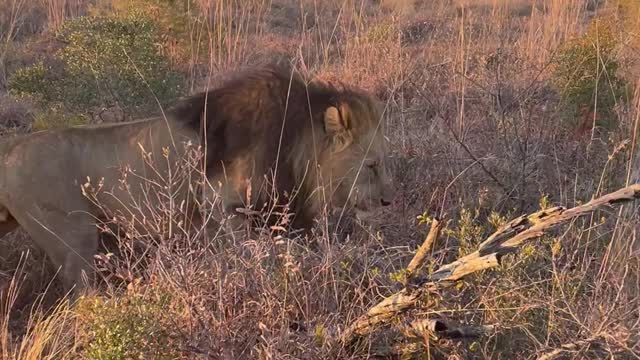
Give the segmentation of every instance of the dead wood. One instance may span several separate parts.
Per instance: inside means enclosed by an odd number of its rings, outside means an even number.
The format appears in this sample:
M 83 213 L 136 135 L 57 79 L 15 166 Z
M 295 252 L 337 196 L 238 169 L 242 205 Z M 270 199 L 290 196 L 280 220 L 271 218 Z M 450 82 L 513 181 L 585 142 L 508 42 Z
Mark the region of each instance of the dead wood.
M 558 207 L 542 210 L 532 214 L 518 217 L 504 225 L 480 244 L 478 250 L 441 267 L 430 275 L 419 277 L 414 273 L 422 265 L 441 229 L 441 223 L 434 220 L 429 234 L 409 265 L 406 285 L 403 289 L 384 299 L 348 326 L 339 338 L 344 345 L 350 345 L 356 340 L 372 333 L 378 326 L 386 324 L 399 315 L 416 307 L 418 302 L 423 296 L 440 288 L 451 285 L 472 273 L 498 266 L 503 255 L 516 252 L 527 242 L 540 237 L 549 231 L 576 218 L 590 213 L 599 208 L 612 206 L 640 198 L 640 184 L 635 184 L 592 200 L 585 204 L 569 209 Z

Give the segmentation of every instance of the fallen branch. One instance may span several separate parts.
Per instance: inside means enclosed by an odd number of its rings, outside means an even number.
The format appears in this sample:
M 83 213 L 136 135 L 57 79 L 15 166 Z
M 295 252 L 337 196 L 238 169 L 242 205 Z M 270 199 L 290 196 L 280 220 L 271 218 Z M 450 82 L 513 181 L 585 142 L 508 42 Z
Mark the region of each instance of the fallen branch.
M 600 341 L 602 340 L 602 336 L 593 336 L 593 337 L 583 340 L 576 341 L 571 343 L 563 344 L 558 348 L 548 352 L 538 357 L 537 360 L 551 360 L 556 358 L 562 355 L 567 352 L 575 352 L 581 349 L 593 346 L 594 345 L 599 345 Z
M 400 313 L 405 311 L 414 306 L 415 302 L 421 294 L 417 292 L 407 292 L 406 287 L 403 290 L 384 300 L 372 308 L 364 315 L 355 321 L 343 334 L 341 338 L 344 344 L 348 344 L 357 337 L 364 336 L 373 330 L 376 325 L 385 323 Z M 415 279 L 415 273 L 424 263 L 431 248 L 439 236 L 443 224 L 439 220 L 435 219 L 431 223 L 431 228 L 424 242 L 416 252 L 407 269 L 405 283 L 410 284 Z
M 429 235 L 411 262 L 411 268 L 406 286 L 401 290 L 383 300 L 357 319 L 342 333 L 340 340 L 344 345 L 348 345 L 372 332 L 379 326 L 387 323 L 401 314 L 415 307 L 419 299 L 425 294 L 453 284 L 469 274 L 498 266 L 503 255 L 516 252 L 525 242 L 538 238 L 549 231 L 580 216 L 588 214 L 601 207 L 608 207 L 640 198 L 640 184 L 635 184 L 593 200 L 585 204 L 569 209 L 562 207 L 556 207 L 544 210 L 525 216 L 520 216 L 501 227 L 493 234 L 480 244 L 478 250 L 440 268 L 429 276 L 418 277 L 414 276 L 414 272 L 424 261 L 426 252 L 422 248 L 429 248 L 428 241 L 432 244 L 437 239 L 439 231 L 439 222 L 434 221 L 430 233 L 434 232 L 431 240 Z

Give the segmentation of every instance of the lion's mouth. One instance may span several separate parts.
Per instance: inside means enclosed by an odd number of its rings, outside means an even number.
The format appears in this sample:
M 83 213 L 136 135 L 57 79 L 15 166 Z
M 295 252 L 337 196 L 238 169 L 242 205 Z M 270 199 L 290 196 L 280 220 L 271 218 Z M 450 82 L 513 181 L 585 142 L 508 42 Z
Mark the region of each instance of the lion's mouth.
M 370 217 L 374 214 L 374 207 L 365 199 L 356 199 L 356 200 L 353 205 L 353 207 L 355 211 L 356 216 L 360 219 L 362 219 Z
M 377 207 L 375 203 L 368 197 L 361 193 L 357 192 L 353 198 L 352 204 L 355 210 L 362 213 L 370 213 L 374 211 Z
M 355 209 L 355 213 L 356 217 L 360 220 L 366 220 L 374 216 L 374 212 L 367 210 L 361 210 L 356 207 Z

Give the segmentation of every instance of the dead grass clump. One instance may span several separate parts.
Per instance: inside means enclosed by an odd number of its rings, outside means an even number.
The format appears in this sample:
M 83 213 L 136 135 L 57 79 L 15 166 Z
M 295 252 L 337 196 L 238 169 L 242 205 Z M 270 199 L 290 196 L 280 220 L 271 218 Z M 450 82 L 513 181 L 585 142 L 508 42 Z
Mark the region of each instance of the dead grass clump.
M 415 10 L 416 4 L 416 0 L 380 0 L 380 7 L 386 10 L 392 11 L 395 15 L 402 16 L 406 16 L 411 14 Z
M 24 271 L 29 264 L 28 255 L 22 255 L 14 273 L 9 282 L 0 286 L 0 355 L 3 360 L 19 360 L 52 359 L 69 358 L 76 343 L 73 325 L 75 314 L 67 302 L 63 301 L 53 305 L 43 301 L 46 297 L 47 289 L 42 296 L 34 296 L 31 300 L 31 308 L 19 304 L 28 294 L 31 289 L 24 289 L 26 275 Z M 17 314 L 23 314 L 22 326 L 15 326 Z
M 25 99 L 17 99 L 13 97 L 4 95 L 6 96 L 0 96 L 0 133 L 14 132 L 24 132 L 29 129 L 33 120 L 34 104 Z

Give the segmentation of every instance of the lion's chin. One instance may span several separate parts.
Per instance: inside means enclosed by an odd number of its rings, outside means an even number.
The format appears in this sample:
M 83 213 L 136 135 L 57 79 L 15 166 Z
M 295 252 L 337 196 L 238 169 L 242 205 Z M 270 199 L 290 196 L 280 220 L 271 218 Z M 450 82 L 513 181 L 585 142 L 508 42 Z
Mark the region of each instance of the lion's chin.
M 332 211 L 333 215 L 341 215 L 347 211 L 351 211 L 355 214 L 358 219 L 365 219 L 370 217 L 375 213 L 365 206 L 361 206 L 360 204 L 347 204 L 347 205 L 336 207 Z
M 335 215 L 340 215 L 346 212 L 350 212 L 355 215 L 357 219 L 361 220 L 365 220 L 370 219 L 376 215 L 378 209 L 376 207 L 372 206 L 366 202 L 353 201 L 347 203 L 342 206 L 338 206 L 333 209 L 332 213 Z
M 357 218 L 357 219 L 365 221 L 371 218 L 375 215 L 373 211 L 366 210 L 362 210 L 356 207 L 355 210 L 355 214 Z

